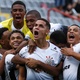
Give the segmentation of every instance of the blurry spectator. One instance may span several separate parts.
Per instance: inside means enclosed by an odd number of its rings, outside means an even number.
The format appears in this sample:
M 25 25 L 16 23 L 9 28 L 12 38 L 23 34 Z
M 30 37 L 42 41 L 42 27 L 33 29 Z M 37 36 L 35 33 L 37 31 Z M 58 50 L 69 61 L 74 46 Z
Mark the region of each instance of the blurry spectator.
M 80 18 L 80 14 L 77 12 L 75 8 L 78 2 L 78 0 L 73 0 L 72 8 L 73 7 L 72 9 L 73 15 L 78 16 L 76 17 Z
M 43 8 L 48 9 L 48 8 L 47 4 L 42 2 L 40 6 L 42 7 L 40 8 Z
M 75 9 L 76 4 L 77 6 L 77 0 L 73 0 L 73 1 L 69 3 L 67 2 L 65 6 L 64 5 L 63 10 L 66 14 L 71 15 L 76 19 L 80 17 L 80 13 L 79 15 Z
M 80 1 L 78 0 L 77 5 L 76 3 L 75 9 L 79 14 L 80 12 Z
M 58 9 L 62 10 L 63 6 L 65 6 L 65 0 L 55 0 L 55 7 L 59 8 Z
M 73 14 L 72 11 L 73 6 L 72 5 L 73 3 L 71 1 L 70 3 L 66 3 L 66 4 L 63 8 L 64 12 L 67 14 L 73 15 L 71 14 Z
M 80 8 L 79 10 L 80 6 L 80 1 L 78 1 L 74 3 L 76 3 L 75 7 L 74 5 L 74 9 L 75 9 L 77 14 L 76 14 L 79 19 L 80 17 Z

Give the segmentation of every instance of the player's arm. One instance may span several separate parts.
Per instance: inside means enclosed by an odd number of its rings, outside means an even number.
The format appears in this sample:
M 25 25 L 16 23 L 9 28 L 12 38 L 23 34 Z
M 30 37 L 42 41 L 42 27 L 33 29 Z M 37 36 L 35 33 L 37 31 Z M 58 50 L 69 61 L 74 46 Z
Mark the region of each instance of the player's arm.
M 5 58 L 7 54 L 6 55 L 6 51 L 3 55 L 1 60 L 0 61 L 0 76 L 2 74 L 4 69 L 5 63 Z
M 15 53 L 18 53 L 22 48 L 28 44 L 28 40 L 24 40 L 18 47 L 15 51 Z
M 11 63 L 12 62 L 16 64 L 25 64 L 26 63 L 26 59 L 19 56 L 19 54 L 17 54 L 11 59 Z
M 53 76 L 58 76 L 60 73 L 62 69 L 63 65 L 63 61 L 61 61 L 59 65 L 56 67 L 57 66 L 52 66 L 48 64 L 46 64 L 38 60 L 32 59 L 33 58 L 28 58 L 26 62 L 27 66 L 36 70 L 38 70 L 39 69 L 44 71 L 49 74 Z
M 26 80 L 26 71 L 24 66 L 22 65 L 20 65 L 19 68 L 19 76 L 18 80 Z
M 59 65 L 56 67 L 46 64 L 42 62 L 39 62 L 38 65 L 42 70 L 48 73 L 53 76 L 58 76 L 60 73 L 62 69 L 63 64 L 62 60 Z
M 67 56 L 71 56 L 78 60 L 80 60 L 80 54 L 75 52 L 74 51 L 72 45 L 71 43 L 70 48 L 61 48 L 61 52 L 65 55 Z

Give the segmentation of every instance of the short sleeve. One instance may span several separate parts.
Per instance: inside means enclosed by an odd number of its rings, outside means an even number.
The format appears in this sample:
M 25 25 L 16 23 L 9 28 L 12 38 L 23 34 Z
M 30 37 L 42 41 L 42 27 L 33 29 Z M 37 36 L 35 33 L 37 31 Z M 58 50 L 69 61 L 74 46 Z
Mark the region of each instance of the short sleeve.
M 11 62 L 12 58 L 16 55 L 10 54 L 8 54 L 5 59 L 5 63 L 13 63 Z
M 25 58 L 27 54 L 28 50 L 28 49 L 27 45 L 25 48 L 24 46 L 21 50 L 20 49 L 19 56 Z
M 78 53 L 80 53 L 80 43 L 76 44 L 74 47 L 73 45 L 73 50 Z

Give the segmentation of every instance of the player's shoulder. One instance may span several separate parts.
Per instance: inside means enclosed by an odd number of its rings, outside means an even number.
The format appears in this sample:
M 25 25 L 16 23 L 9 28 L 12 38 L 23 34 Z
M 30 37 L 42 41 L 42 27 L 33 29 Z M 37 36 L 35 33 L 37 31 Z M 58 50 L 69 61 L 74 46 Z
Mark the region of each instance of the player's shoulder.
M 9 19 L 3 21 L 0 23 L 5 23 L 13 20 L 13 18 L 9 18 Z
M 50 42 L 50 47 L 54 50 L 60 51 L 60 48 L 59 47 L 55 45 Z

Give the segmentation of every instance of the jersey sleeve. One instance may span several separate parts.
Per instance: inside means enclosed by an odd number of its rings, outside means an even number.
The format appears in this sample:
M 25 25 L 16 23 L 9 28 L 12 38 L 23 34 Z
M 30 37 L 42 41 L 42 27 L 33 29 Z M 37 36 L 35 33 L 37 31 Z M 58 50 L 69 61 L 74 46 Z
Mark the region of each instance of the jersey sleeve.
M 28 49 L 27 45 L 25 48 L 24 46 L 21 50 L 20 49 L 19 56 L 25 58 L 27 55 Z
M 78 53 L 80 53 L 80 43 L 76 44 L 78 45 L 73 46 L 73 50 Z
M 5 59 L 5 63 L 13 64 L 12 63 L 11 61 L 12 59 L 15 55 L 11 54 L 8 54 Z

